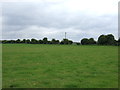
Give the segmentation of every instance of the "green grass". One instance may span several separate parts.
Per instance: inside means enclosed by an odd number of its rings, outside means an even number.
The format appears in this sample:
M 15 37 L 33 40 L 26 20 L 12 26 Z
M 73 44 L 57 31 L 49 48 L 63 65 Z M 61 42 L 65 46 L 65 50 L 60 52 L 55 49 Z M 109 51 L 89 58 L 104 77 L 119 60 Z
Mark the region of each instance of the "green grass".
M 118 47 L 116 46 L 87 46 L 67 45 L 47 45 L 17 44 L 3 44 L 3 55 L 2 59 L 3 69 L 3 80 L 2 85 L 3 83 L 3 88 L 11 87 L 24 88 L 117 88 L 118 86 Z

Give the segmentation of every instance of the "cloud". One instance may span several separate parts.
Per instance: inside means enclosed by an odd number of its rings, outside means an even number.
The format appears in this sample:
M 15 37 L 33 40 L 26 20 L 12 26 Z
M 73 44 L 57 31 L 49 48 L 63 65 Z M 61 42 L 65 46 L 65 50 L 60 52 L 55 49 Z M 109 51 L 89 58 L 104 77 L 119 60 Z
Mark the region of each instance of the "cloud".
M 0 39 L 2 39 L 2 6 L 1 8 L 2 5 L 0 3 Z
M 98 36 L 102 34 L 107 34 L 112 33 L 117 38 L 118 29 L 117 26 L 117 11 L 116 9 L 117 1 L 113 3 L 113 0 L 111 0 L 108 2 L 101 0 L 102 1 L 92 0 L 84 0 L 86 1 L 80 0 L 57 0 L 59 1 L 45 0 L 46 1 L 41 0 L 41 2 L 37 3 L 33 3 L 29 2 L 25 3 L 16 2 L 10 3 L 3 3 L 2 7 L 3 11 L 3 27 L 4 25 L 3 32 L 3 39 L 8 39 L 27 38 L 35 38 L 40 39 L 46 36 L 47 37 L 51 39 L 54 38 L 62 40 L 63 37 L 64 39 L 64 32 L 67 32 L 67 37 L 75 41 L 79 41 L 83 38 L 86 37 L 90 38 L 91 37 L 95 38 L 97 41 Z M 92 3 L 94 2 L 95 4 Z M 100 6 L 103 5 L 102 7 Z

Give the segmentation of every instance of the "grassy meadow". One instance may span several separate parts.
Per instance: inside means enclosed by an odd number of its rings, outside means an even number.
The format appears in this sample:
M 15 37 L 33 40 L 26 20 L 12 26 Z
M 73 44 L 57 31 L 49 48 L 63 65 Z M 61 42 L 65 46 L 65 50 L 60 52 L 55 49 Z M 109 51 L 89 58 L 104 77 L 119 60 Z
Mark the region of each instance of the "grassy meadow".
M 2 87 L 5 88 L 13 87 L 18 88 L 117 88 L 118 86 L 118 47 L 116 46 L 84 46 L 78 45 L 80 46 L 74 45 L 49 45 L 29 44 L 3 44 L 2 59 L 3 79 L 2 83 Z

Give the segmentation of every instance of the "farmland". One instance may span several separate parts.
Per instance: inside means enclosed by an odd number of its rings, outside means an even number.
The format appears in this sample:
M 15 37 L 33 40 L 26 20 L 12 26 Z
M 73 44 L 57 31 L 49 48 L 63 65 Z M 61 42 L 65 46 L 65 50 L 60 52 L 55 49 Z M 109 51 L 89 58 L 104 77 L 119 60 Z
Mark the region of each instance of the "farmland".
M 22 88 L 51 88 L 117 88 L 118 86 L 118 47 L 116 46 L 98 46 L 76 45 L 49 45 L 29 44 L 3 44 L 2 60 L 3 78 L 2 84 L 3 88 L 13 87 Z

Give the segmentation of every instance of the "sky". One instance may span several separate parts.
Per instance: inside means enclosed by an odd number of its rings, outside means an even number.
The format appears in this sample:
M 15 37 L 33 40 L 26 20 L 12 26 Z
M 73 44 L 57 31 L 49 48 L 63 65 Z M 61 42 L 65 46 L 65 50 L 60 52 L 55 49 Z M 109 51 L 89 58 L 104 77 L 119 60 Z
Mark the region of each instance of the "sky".
M 65 36 L 65 31 L 67 34 L 67 38 L 74 41 L 79 42 L 81 39 L 86 38 L 94 38 L 96 41 L 100 35 L 105 34 L 113 34 L 115 37 L 115 39 L 118 39 L 118 0 L 31 0 L 27 1 L 23 0 L 20 1 L 16 0 L 12 0 L 10 3 L 10 0 L 3 0 L 0 6 L 2 13 L 0 16 L 0 23 L 2 20 L 2 24 L 0 24 L 2 27 L 2 39 L 29 39 L 33 38 L 38 39 L 42 39 L 46 37 L 50 40 L 53 38 L 61 40 L 66 37 Z

